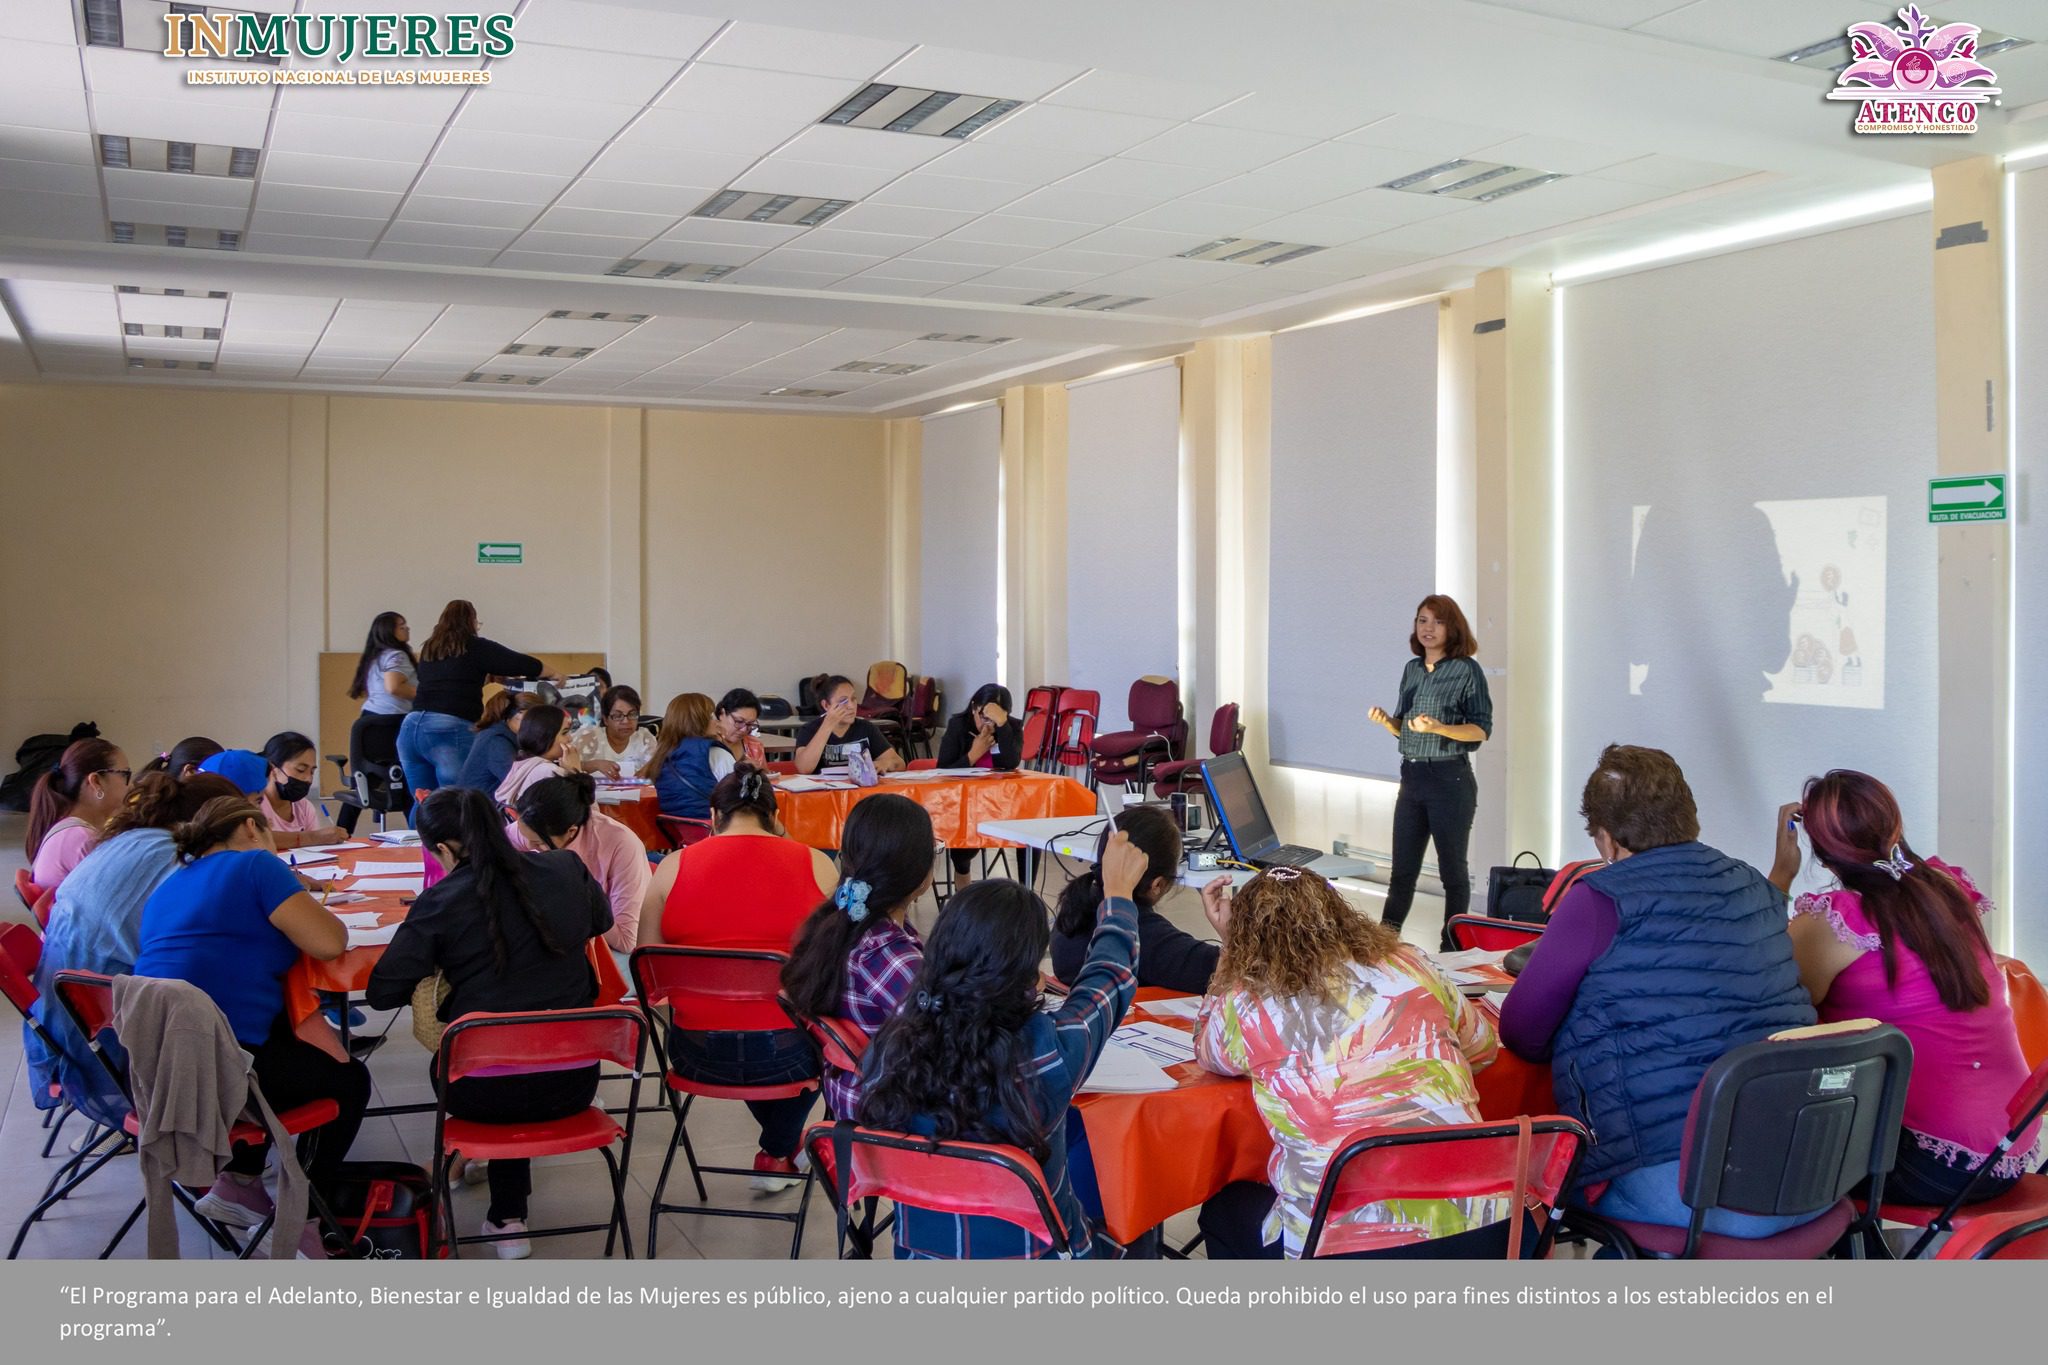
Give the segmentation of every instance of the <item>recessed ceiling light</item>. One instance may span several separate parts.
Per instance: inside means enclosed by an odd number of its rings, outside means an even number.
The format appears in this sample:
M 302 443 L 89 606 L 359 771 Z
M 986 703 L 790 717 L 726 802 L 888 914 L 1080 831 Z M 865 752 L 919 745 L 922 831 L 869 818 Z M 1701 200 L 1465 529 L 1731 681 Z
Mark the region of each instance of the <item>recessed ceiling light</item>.
M 253 178 L 260 158 L 260 149 L 102 134 L 97 138 L 101 165 L 111 168 L 148 170 L 231 178 Z
M 193 228 L 176 225 L 141 224 L 116 221 L 109 224 L 110 238 L 115 243 L 163 246 L 187 247 L 233 251 L 238 250 L 241 243 L 241 234 L 238 230 Z
M 978 345 L 996 345 L 1011 342 L 1015 338 L 1004 336 L 988 336 L 973 334 L 953 334 L 937 332 L 923 335 L 917 339 L 926 342 L 933 342 Z
M 904 363 L 893 363 L 871 360 L 850 362 L 833 367 L 834 372 L 864 373 L 888 375 L 907 375 L 916 373 L 929 366 L 924 364 Z
M 587 346 L 579 347 L 525 343 L 515 343 L 504 348 L 501 354 L 531 356 L 552 357 L 566 359 L 581 359 L 593 354 L 596 348 Z
M 1382 184 L 1379 188 L 1418 194 L 1469 200 L 1475 202 L 1491 202 L 1506 195 L 1564 178 L 1561 174 L 1498 163 L 1457 159 L 1425 168 Z
M 172 0 L 81 0 L 87 45 L 116 47 L 161 54 L 166 38 L 165 17 L 172 13 L 213 16 L 232 16 L 245 11 Z M 283 58 L 260 52 L 250 57 L 230 56 L 221 58 L 209 55 L 209 59 L 279 65 Z
M 1469 196 L 1474 202 L 1489 203 L 1508 196 L 1565 178 L 1561 173 L 1538 173 L 1528 178 L 1493 187 L 1480 194 Z
M 635 325 L 647 321 L 651 315 L 643 313 L 625 313 L 605 311 L 586 311 L 555 310 L 546 315 L 551 320 L 603 321 Z
M 1024 101 L 878 83 L 870 83 L 823 118 L 821 123 L 958 139 L 965 139 L 1022 106 Z
M 855 201 L 808 196 L 725 190 L 705 201 L 689 216 L 806 227 L 816 226 L 850 206 Z
M 1837 72 L 1846 68 L 1854 59 L 1850 38 L 1845 31 L 1778 55 L 1774 60 L 1807 68 Z M 2033 40 L 2011 36 L 1982 28 L 1977 36 L 1974 54 L 1978 59 L 2030 45 Z M 1947 21 L 1929 15 L 1929 22 L 1939 26 Z
M 543 377 L 503 373 L 492 374 L 474 371 L 459 382 L 471 384 L 503 385 L 512 386 L 536 386 L 543 382 Z
M 1107 294 L 1085 294 L 1075 291 L 1059 291 L 1027 301 L 1027 306 L 1077 309 L 1091 311 L 1112 311 L 1151 300 L 1147 296 L 1122 296 Z
M 1322 251 L 1325 247 L 1252 238 L 1229 237 L 1215 240 L 1177 255 L 1181 258 L 1214 261 L 1257 266 L 1273 265 Z
M 737 266 L 639 259 L 623 260 L 606 272 L 607 275 L 693 282 L 715 282 L 736 271 Z
M 216 300 L 226 300 L 229 296 L 228 292 L 219 290 L 207 291 L 202 295 L 182 288 L 167 288 L 117 285 L 117 293 L 172 297 L 203 297 Z
M 780 387 L 762 392 L 764 396 L 779 396 L 809 398 L 830 398 L 843 396 L 845 390 L 832 390 L 794 387 Z

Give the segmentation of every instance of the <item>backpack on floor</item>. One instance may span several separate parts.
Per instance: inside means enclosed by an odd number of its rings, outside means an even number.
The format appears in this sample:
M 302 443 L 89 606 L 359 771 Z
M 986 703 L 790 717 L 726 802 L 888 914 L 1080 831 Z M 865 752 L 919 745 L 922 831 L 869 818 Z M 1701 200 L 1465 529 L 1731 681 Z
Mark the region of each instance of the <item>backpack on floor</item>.
M 73 727 L 68 735 L 42 734 L 29 737 L 16 750 L 17 771 L 0 780 L 0 809 L 24 811 L 29 810 L 32 790 L 41 776 L 55 768 L 70 744 L 82 739 L 100 737 L 98 727 L 93 722 L 81 722 Z
M 333 1186 L 330 1211 L 351 1243 L 353 1253 L 367 1259 L 428 1259 L 436 1246 L 435 1203 L 428 1173 L 416 1164 L 393 1161 L 342 1162 Z

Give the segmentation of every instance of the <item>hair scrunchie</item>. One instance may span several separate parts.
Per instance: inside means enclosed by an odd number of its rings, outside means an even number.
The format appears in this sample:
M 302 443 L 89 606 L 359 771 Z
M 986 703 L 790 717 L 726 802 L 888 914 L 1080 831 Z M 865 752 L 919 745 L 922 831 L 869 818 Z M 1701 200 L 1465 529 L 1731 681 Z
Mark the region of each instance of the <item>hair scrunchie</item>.
M 857 879 L 847 879 L 837 888 L 834 898 L 835 905 L 846 913 L 848 919 L 858 924 L 868 917 L 869 911 L 867 903 L 871 888 L 867 882 Z
M 944 995 L 921 990 L 916 994 L 916 1004 L 921 1011 L 935 1015 L 943 1012 L 944 1006 Z

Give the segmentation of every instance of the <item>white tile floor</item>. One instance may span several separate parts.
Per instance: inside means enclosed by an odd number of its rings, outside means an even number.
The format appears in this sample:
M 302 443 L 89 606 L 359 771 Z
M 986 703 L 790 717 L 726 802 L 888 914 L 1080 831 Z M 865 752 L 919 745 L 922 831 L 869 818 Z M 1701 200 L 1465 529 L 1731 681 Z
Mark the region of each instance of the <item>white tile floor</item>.
M 46 1132 L 29 1095 L 23 1067 L 20 1030 L 9 1009 L 0 1024 L 0 1235 L 10 1239 L 54 1169 L 80 1122 L 74 1119 L 51 1159 L 40 1155 Z M 115 1160 L 48 1214 L 29 1234 L 21 1255 L 32 1258 L 94 1257 L 140 1196 L 134 1158 Z M 663 1218 L 656 1249 L 661 1258 L 777 1258 L 787 1256 L 792 1229 L 787 1223 L 676 1214 Z M 536 1162 L 530 1219 L 534 1226 L 602 1221 L 610 1193 L 602 1159 L 594 1152 Z M 370 1058 L 375 1106 L 430 1100 L 425 1055 L 413 1040 L 404 1010 L 395 1015 L 371 1014 L 364 1032 L 389 1031 L 389 1041 Z M 739 1103 L 702 1101 L 692 1111 L 689 1128 L 701 1160 L 746 1167 L 756 1150 L 758 1131 Z M 640 1115 L 628 1175 L 627 1210 L 637 1255 L 643 1255 L 651 1196 L 674 1125 L 664 1112 Z M 352 1159 L 404 1159 L 427 1166 L 432 1147 L 432 1115 L 368 1119 L 351 1152 Z M 0 877 L 8 887 L 0 920 L 28 918 L 10 890 L 15 867 L 21 866 L 22 816 L 0 812 Z M 758 1199 L 740 1177 L 707 1177 L 712 1202 L 779 1211 L 795 1209 L 796 1191 Z M 806 1258 L 831 1258 L 835 1226 L 829 1205 L 814 1195 L 801 1251 Z M 594 1258 L 602 1256 L 602 1233 L 536 1241 L 535 1257 Z M 1160 908 L 1175 922 L 1202 936 L 1210 933 L 1194 894 L 1176 891 Z M 1441 902 L 1420 896 L 1405 937 L 1433 944 L 1440 929 Z M 458 1231 L 473 1233 L 487 1206 L 481 1187 L 456 1192 Z M 224 1255 L 189 1220 L 180 1218 L 184 1255 L 196 1258 Z M 679 1155 L 666 1197 L 670 1203 L 688 1203 L 695 1197 Z M 1165 1235 L 1176 1246 L 1194 1236 L 1193 1213 L 1170 1220 Z M 145 1251 L 139 1225 L 115 1252 L 121 1258 L 140 1258 Z M 1065 872 L 1049 866 L 1041 884 L 1049 893 L 1065 882 Z M 936 911 L 929 899 L 916 914 L 920 930 L 928 930 Z M 624 1102 L 624 1081 L 605 1087 L 611 1104 Z M 644 1086 L 643 1103 L 659 1102 L 653 1086 Z M 489 1257 L 490 1247 L 471 1247 L 466 1255 Z M 1378 901 L 1365 899 L 1360 908 L 1377 914 Z

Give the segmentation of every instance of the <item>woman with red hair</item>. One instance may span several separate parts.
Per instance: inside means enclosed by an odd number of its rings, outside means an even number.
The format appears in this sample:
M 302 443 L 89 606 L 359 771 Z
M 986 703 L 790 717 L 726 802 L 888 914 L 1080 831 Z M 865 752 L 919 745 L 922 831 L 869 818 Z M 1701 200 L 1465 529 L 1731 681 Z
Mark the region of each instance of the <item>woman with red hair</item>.
M 1870 1017 L 1898 1027 L 1912 1042 L 1914 1058 L 1896 1167 L 1886 1183 L 1886 1194 L 1902 1202 L 1941 1206 L 1968 1184 L 1979 1166 L 1996 1155 L 1995 1167 L 1971 1192 L 1972 1203 L 2005 1192 L 2027 1168 L 2039 1124 L 2002 1157 L 1995 1151 L 2008 1126 L 2006 1105 L 2028 1074 L 2002 978 L 1980 919 L 1992 906 L 1962 869 L 1917 853 L 1906 839 L 1900 807 L 1886 784 L 1860 771 L 1834 770 L 1807 783 L 1802 800 L 1781 809 L 1772 881 L 1788 892 L 1800 862 L 1798 830 L 1804 828 L 1817 861 L 1838 879 L 1839 889 L 1797 897 L 1790 931 L 1800 975 L 1824 1022 Z

